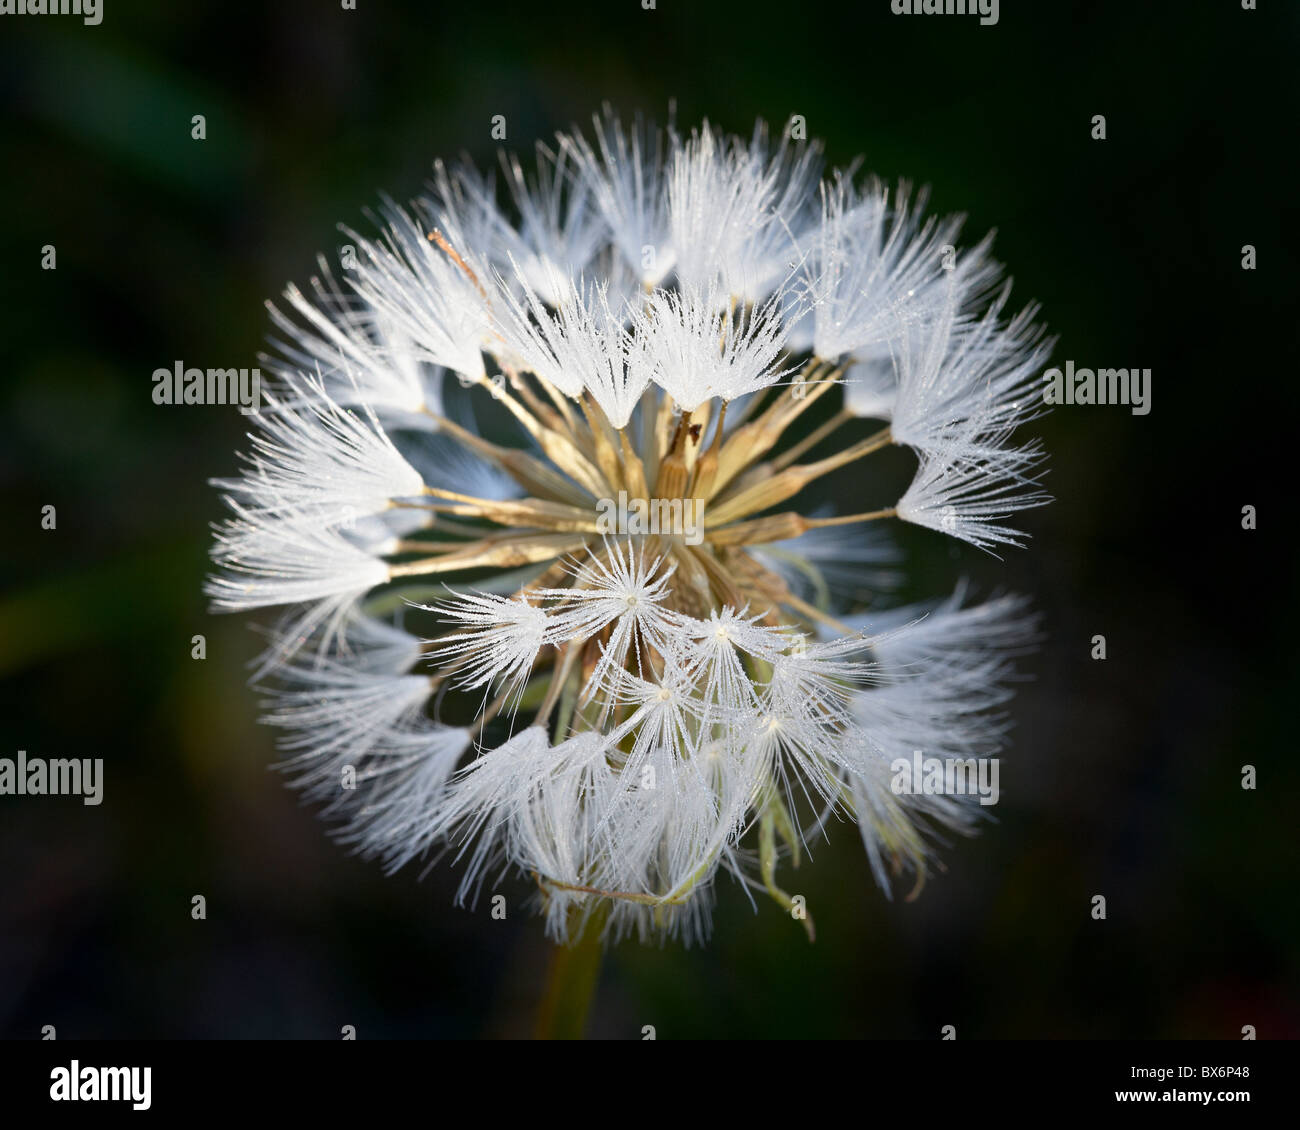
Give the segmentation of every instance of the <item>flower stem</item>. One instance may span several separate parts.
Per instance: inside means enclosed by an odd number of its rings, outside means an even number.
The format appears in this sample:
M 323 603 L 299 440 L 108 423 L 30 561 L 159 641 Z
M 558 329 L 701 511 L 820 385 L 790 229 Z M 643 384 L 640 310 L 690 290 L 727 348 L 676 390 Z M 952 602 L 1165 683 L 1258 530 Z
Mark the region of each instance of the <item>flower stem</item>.
M 583 1037 L 599 974 L 603 948 L 600 939 L 601 923 L 593 919 L 589 921 L 581 937 L 569 946 L 557 945 L 553 951 L 546 983 L 535 1022 L 535 1038 L 545 1040 L 575 1040 Z

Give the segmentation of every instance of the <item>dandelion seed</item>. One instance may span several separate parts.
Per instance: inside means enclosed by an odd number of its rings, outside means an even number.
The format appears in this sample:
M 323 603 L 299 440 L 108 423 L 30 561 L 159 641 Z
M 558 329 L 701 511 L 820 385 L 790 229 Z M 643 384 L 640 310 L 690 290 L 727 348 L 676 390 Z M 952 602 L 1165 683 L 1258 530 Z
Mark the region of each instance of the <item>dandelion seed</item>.
M 777 873 L 840 816 L 858 822 L 871 870 L 887 892 L 897 876 L 925 879 L 945 832 L 970 833 L 980 818 L 964 797 L 895 793 L 889 766 L 919 748 L 934 756 L 986 757 L 1004 742 L 1012 661 L 1033 639 L 1033 619 L 1014 596 L 968 605 L 964 586 L 947 602 L 878 612 L 878 598 L 898 584 L 899 555 L 876 525 L 897 518 L 990 549 L 1022 541 L 1014 516 L 1047 500 L 1034 477 L 1043 455 L 1015 434 L 1038 411 L 1033 389 L 1050 347 L 1031 307 L 1014 317 L 987 241 L 958 249 L 961 220 L 927 217 L 924 196 L 840 171 L 821 184 L 819 147 L 771 138 L 761 122 L 750 139 L 623 123 L 607 107 L 589 139 L 574 132 L 538 149 L 534 172 L 507 155 L 504 193 L 470 165 L 436 165 L 430 195 L 406 209 L 384 200 L 375 239 L 348 232 L 358 259 L 345 293 L 325 266 L 307 293 L 289 287 L 284 311 L 273 308 L 276 386 L 237 477 L 216 481 L 233 513 L 217 530 L 209 591 L 218 610 L 283 609 L 256 670 L 292 783 L 321 804 L 342 842 L 391 868 L 444 856 L 463 869 L 460 902 L 514 876 L 525 877 L 553 938 L 570 941 L 596 921 L 606 937 L 703 939 L 721 874 L 791 909 Z M 900 499 L 866 471 L 865 457 L 892 444 L 915 453 L 917 474 Z M 804 506 L 804 487 L 843 467 L 855 468 L 852 510 Z M 867 439 L 844 440 L 842 426 L 869 415 L 890 425 Z M 645 509 L 656 523 L 611 531 L 604 518 Z M 824 395 L 842 406 L 814 429 L 803 414 Z

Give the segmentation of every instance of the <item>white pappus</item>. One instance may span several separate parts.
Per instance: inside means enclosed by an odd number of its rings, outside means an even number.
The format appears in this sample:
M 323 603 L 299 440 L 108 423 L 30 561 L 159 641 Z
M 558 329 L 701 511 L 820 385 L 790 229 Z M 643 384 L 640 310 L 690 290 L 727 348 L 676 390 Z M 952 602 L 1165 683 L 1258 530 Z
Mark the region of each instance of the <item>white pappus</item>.
M 292 784 L 322 804 L 341 841 L 391 867 L 445 857 L 463 868 L 462 901 L 522 874 L 557 941 L 599 929 L 607 939 L 704 938 L 721 875 L 772 899 L 812 932 L 807 907 L 784 889 L 779 871 L 842 820 L 856 822 L 880 885 L 924 881 L 945 831 L 971 832 L 981 812 L 957 795 L 894 795 L 888 765 L 898 755 L 991 756 L 1005 739 L 1008 678 L 1036 630 L 1024 602 L 1011 596 L 878 611 L 903 569 L 881 525 L 901 519 L 989 550 L 1024 540 L 1015 518 L 1047 500 L 1036 478 L 1042 450 L 1015 434 L 1042 409 L 1033 387 L 1051 348 L 1032 306 L 1014 315 L 989 239 L 959 250 L 961 219 L 925 216 L 926 197 L 841 170 L 823 179 L 821 147 L 757 128 L 747 141 L 705 124 L 687 134 L 604 109 L 588 137 L 576 130 L 537 148 L 535 171 L 504 155 L 504 191 L 474 167 L 437 165 L 429 193 L 408 208 L 383 200 L 374 239 L 347 230 L 356 262 L 285 291 L 286 309 L 272 307 L 275 378 L 238 475 L 216 481 L 232 513 L 216 530 L 209 594 L 218 610 L 284 609 L 256 669 Z M 617 499 L 690 504 L 694 530 L 612 531 L 600 519 Z M 913 452 L 914 478 L 901 492 L 864 472 L 865 459 L 891 446 Z M 814 487 L 842 470 L 856 508 L 834 510 Z

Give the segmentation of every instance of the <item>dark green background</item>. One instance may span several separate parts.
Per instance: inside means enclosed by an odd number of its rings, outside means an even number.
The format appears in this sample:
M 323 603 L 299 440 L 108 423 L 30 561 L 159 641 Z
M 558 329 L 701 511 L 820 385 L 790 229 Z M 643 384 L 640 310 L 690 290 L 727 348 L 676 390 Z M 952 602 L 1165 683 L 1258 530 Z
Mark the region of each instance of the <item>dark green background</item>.
M 1297 1036 L 1295 646 L 1292 479 L 1280 473 L 1295 444 L 1295 4 L 1063 2 L 1003 0 L 1000 21 L 890 16 L 888 3 L 639 2 L 442 5 L 294 0 L 249 4 L 104 1 L 105 21 L 0 17 L 0 340 L 4 341 L 0 630 L 0 755 L 104 757 L 108 784 L 99 809 L 65 798 L 0 799 L 0 1034 L 27 1039 L 53 1023 L 62 1037 L 336 1037 L 345 1023 L 365 1037 L 526 1035 L 550 947 L 522 910 L 503 923 L 452 907 L 453 871 L 390 877 L 345 855 L 267 766 L 274 756 L 242 668 L 258 646 L 244 619 L 208 616 L 200 589 L 217 501 L 206 479 L 231 473 L 245 421 L 231 409 L 155 407 L 150 374 L 159 365 L 252 366 L 267 326 L 261 302 L 312 269 L 380 190 L 414 196 L 437 155 L 492 159 L 491 115 L 506 115 L 510 145 L 523 151 L 609 101 L 690 124 L 705 116 L 740 132 L 800 112 L 837 164 L 863 152 L 868 169 L 932 185 L 935 208 L 970 213 L 970 235 L 998 228 L 997 251 L 1060 338 L 1056 362 L 1153 369 L 1153 412 L 1067 407 L 1042 422 L 1056 503 L 1028 517 L 1032 545 L 999 561 L 908 530 L 908 598 L 946 593 L 959 577 L 1034 595 L 1048 637 L 1018 697 L 996 826 L 945 853 L 947 868 L 915 903 L 887 902 L 873 885 L 855 830 L 841 825 L 788 886 L 806 896 L 819 925 L 816 945 L 771 905 L 753 915 L 738 888 L 723 883 L 713 942 L 702 950 L 621 946 L 607 959 L 591 1030 L 601 1036 L 814 1037 L 992 1037 L 1188 1037 Z M 905 471 L 884 461 L 878 488 L 855 468 L 833 484 L 845 499 L 897 487 Z M 1109 140 L 1089 139 L 1092 114 L 1107 115 Z M 1089 660 L 1093 634 L 1107 635 L 1110 659 Z M 43 504 L 58 506 L 57 532 L 39 530 Z M 1259 506 L 1259 530 L 1240 529 L 1243 504 Z M 193 113 L 207 115 L 208 140 L 189 140 Z M 1238 787 L 1243 763 L 1258 767 L 1258 791 Z M 1239 269 L 1244 243 L 1258 246 L 1259 270 Z M 192 634 L 208 636 L 207 661 L 189 659 Z M 38 269 L 45 243 L 57 245 L 58 271 Z M 1090 920 L 1092 895 L 1108 897 L 1108 920 Z M 208 898 L 207 922 L 189 918 L 194 893 Z

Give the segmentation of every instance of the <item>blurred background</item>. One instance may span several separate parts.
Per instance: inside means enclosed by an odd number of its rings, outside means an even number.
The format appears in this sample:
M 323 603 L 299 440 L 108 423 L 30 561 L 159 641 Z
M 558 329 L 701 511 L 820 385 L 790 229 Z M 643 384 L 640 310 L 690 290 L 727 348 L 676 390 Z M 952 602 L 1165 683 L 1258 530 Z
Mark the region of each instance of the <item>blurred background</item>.
M 868 170 L 929 185 L 936 211 L 969 213 L 968 238 L 997 227 L 996 251 L 1060 339 L 1053 362 L 1153 369 L 1151 415 L 1116 407 L 1063 407 L 1035 426 L 1049 448 L 1052 506 L 1029 514 L 1030 547 L 998 560 L 917 529 L 901 530 L 908 600 L 944 595 L 959 581 L 1030 594 L 1044 618 L 1045 646 L 1025 662 L 995 825 L 944 852 L 946 868 L 913 903 L 877 891 L 855 829 L 841 824 L 787 887 L 805 895 L 818 927 L 814 946 L 787 916 L 722 882 L 713 939 L 705 948 L 618 946 L 605 961 L 589 1032 L 600 1037 L 794 1037 L 934 1038 L 950 1023 L 961 1038 L 1237 1037 L 1248 1023 L 1264 1038 L 1300 1036 L 1297 910 L 1296 599 L 1278 458 L 1295 442 L 1295 75 L 1300 9 L 1285 5 L 1003 1 L 999 21 L 890 15 L 889 3 L 639 2 L 440 6 L 379 0 L 169 4 L 106 0 L 99 27 L 71 17 L 0 17 L 0 304 L 3 521 L 0 532 L 0 756 L 103 757 L 107 781 L 101 807 L 66 798 L 0 798 L 0 1035 L 80 1037 L 295 1037 L 473 1037 L 528 1035 L 551 948 L 535 918 L 453 908 L 454 869 L 389 877 L 344 853 L 272 771 L 272 739 L 243 680 L 258 643 L 246 618 L 209 616 L 200 590 L 217 498 L 206 479 L 233 473 L 246 422 L 233 408 L 154 406 L 151 373 L 162 365 L 253 366 L 268 326 L 262 301 L 308 275 L 384 190 L 402 201 L 420 192 L 437 155 L 494 161 L 493 114 L 521 154 L 610 102 L 690 126 L 704 116 L 739 133 L 801 113 L 835 165 L 864 153 Z M 849 498 L 866 488 L 851 469 L 828 488 Z M 1091 115 L 1106 115 L 1108 139 L 1091 140 Z M 57 530 L 40 529 L 41 506 L 57 506 Z M 1240 528 L 1245 504 L 1258 507 L 1259 530 Z M 192 895 L 206 896 L 207 921 L 191 920 Z M 43 245 L 57 247 L 57 270 L 40 270 Z M 1093 635 L 1106 635 L 1108 659 L 1090 659 Z M 208 139 L 191 141 L 191 115 L 202 113 Z M 1258 269 L 1240 269 L 1246 243 L 1258 247 Z M 196 633 L 207 636 L 207 660 L 189 658 Z M 1256 766 L 1258 789 L 1241 789 L 1242 765 Z M 1095 894 L 1107 896 L 1107 920 L 1089 916 Z

